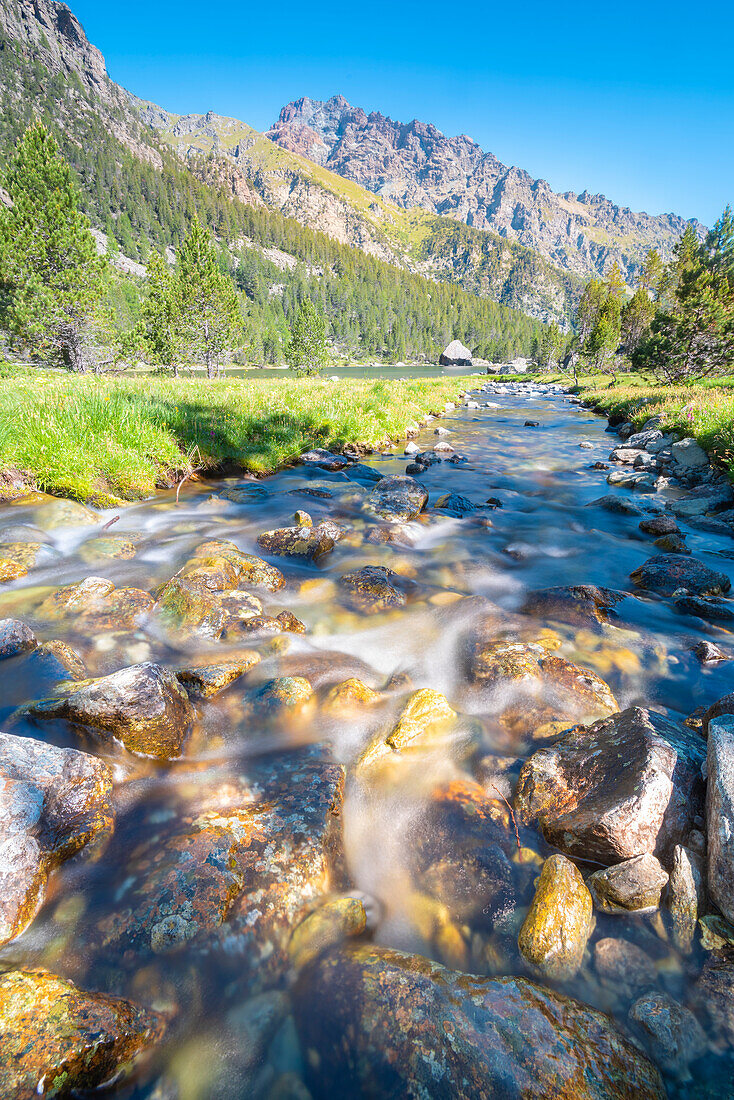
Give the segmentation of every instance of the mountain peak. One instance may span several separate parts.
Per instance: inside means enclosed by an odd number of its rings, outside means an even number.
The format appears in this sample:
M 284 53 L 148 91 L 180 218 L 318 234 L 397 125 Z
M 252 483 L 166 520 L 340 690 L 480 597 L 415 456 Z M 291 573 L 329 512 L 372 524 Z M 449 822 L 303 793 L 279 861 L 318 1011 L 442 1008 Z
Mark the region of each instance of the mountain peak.
M 553 263 L 579 275 L 602 274 L 615 259 L 631 283 L 649 247 L 657 247 L 667 257 L 688 223 L 682 218 L 667 213 L 657 217 L 631 211 L 599 194 L 554 193 L 545 180 L 535 179 L 520 167 L 506 165 L 466 135 L 448 137 L 432 123 L 414 119 L 406 124 L 352 105 L 340 94 L 324 101 L 303 98 L 288 104 L 266 136 L 284 148 L 302 155 L 404 208 L 419 207 L 439 215 L 447 215 L 477 229 L 489 230 L 536 250 Z

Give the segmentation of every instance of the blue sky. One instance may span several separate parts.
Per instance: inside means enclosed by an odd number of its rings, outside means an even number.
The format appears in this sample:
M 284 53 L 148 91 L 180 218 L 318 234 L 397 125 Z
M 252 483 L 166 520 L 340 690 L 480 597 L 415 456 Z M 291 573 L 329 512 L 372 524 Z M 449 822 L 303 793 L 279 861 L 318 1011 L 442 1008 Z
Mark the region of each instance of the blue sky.
M 654 214 L 672 211 L 711 224 L 727 201 L 734 201 L 734 65 L 731 54 L 734 5 L 710 1 L 695 7 L 672 0 L 616 3 L 461 3 L 301 3 L 191 2 L 183 0 L 69 0 L 92 42 L 104 52 L 111 76 L 132 91 L 178 113 L 213 110 L 266 130 L 286 102 L 304 95 L 321 100 L 340 92 L 352 103 L 406 121 L 416 118 L 432 122 L 447 134 L 466 133 L 505 162 L 521 166 L 558 190 L 602 192 L 617 202 Z

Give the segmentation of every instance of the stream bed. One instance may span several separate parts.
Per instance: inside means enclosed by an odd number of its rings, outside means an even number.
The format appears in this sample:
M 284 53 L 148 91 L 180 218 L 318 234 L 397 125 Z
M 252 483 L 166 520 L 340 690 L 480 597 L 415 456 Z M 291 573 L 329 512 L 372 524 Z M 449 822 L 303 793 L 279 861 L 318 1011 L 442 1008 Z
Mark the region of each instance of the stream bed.
M 414 475 L 425 496 L 401 482 L 380 498 L 377 478 L 402 476 L 415 457 L 398 448 L 354 462 L 320 456 L 267 478 L 194 483 L 124 509 L 117 520 L 67 501 L 20 502 L 0 508 L 0 556 L 16 558 L 27 572 L 1 586 L 0 617 L 25 623 L 33 635 L 0 660 L 0 727 L 5 734 L 73 753 L 13 764 L 12 782 L 23 783 L 17 830 L 35 844 L 3 865 L 5 947 L 0 948 L 0 997 L 22 997 L 29 1045 L 0 1091 L 18 1097 L 108 1082 L 114 1096 L 170 1100 L 241 1097 L 412 1096 L 724 1097 L 734 1095 L 734 940 L 715 903 L 705 900 L 704 711 L 734 688 L 732 660 L 702 660 L 695 648 L 709 641 L 734 658 L 734 641 L 724 618 L 708 623 L 676 606 L 685 582 L 643 587 L 629 576 L 662 549 L 639 524 L 663 513 L 668 496 L 606 485 L 609 452 L 619 441 L 599 418 L 554 387 L 489 382 L 461 406 L 424 425 L 414 447 L 438 460 Z M 676 521 L 693 559 L 728 581 L 734 574 L 734 541 L 720 525 L 694 526 Z M 68 1060 L 69 1084 L 32 1080 L 35 1065 L 60 1064 L 54 1025 L 59 998 L 72 1005 L 68 982 L 92 997 L 59 1026 L 79 1046 Z M 608 871 L 637 859 L 623 884 Z

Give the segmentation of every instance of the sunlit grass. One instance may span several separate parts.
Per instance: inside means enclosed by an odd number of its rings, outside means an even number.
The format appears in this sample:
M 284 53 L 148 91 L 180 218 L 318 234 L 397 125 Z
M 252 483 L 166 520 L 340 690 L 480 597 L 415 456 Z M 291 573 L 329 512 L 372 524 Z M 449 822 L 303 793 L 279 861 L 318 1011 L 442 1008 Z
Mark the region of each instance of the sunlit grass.
M 293 461 L 301 451 L 313 445 L 338 449 L 351 442 L 371 447 L 403 435 L 408 426 L 456 395 L 465 380 L 459 378 L 395 380 L 244 379 L 209 382 L 199 379 L 77 377 L 40 372 L 0 378 L 0 470 L 21 470 L 42 490 L 84 500 L 109 494 L 130 500 L 147 495 L 171 473 L 179 477 L 199 466 L 235 465 L 262 474 Z

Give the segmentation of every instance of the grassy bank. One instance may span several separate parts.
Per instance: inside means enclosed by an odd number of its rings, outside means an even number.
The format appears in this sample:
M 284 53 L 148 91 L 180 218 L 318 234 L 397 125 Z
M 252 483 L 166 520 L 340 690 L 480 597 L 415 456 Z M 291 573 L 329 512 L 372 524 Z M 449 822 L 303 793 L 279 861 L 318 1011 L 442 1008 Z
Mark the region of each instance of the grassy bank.
M 265 473 L 287 464 L 310 445 L 339 449 L 351 442 L 371 446 L 402 436 L 410 424 L 454 398 L 467 380 L 461 378 L 330 382 L 318 379 L 240 379 L 207 383 L 204 379 L 122 378 L 117 379 L 34 373 L 0 377 L 0 473 L 19 472 L 32 484 L 48 492 L 84 500 L 103 499 L 105 494 L 126 499 L 143 498 L 168 477 L 180 478 L 197 467 L 234 463 L 249 471 Z

